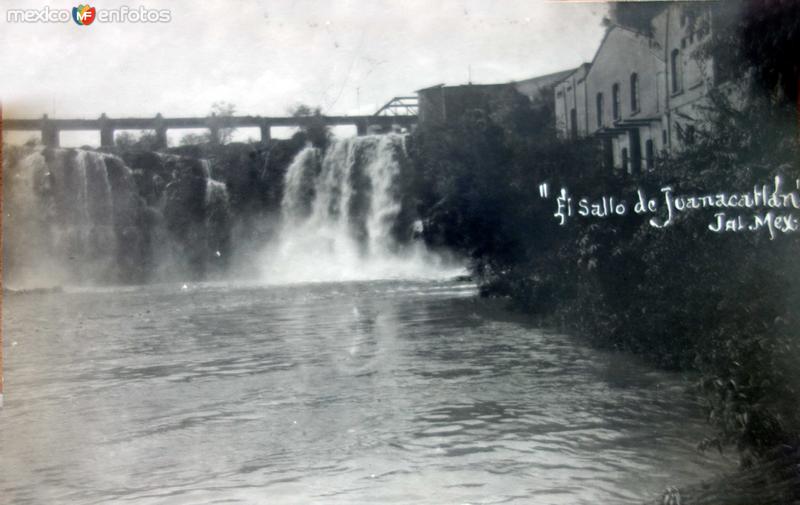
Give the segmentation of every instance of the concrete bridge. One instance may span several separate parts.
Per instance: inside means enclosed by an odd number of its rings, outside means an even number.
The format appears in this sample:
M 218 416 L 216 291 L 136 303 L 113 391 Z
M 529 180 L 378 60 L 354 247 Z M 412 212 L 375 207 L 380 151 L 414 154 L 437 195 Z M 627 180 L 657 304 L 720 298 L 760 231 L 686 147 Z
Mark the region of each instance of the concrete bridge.
M 25 119 L 3 118 L 2 128 L 7 131 L 41 131 L 43 145 L 58 147 L 60 142 L 59 135 L 61 131 L 100 131 L 101 146 L 114 146 L 114 131 L 119 130 L 151 130 L 155 132 L 158 146 L 167 147 L 167 129 L 197 129 L 206 128 L 211 132 L 211 142 L 219 142 L 221 129 L 230 128 L 256 127 L 260 129 L 262 142 L 270 140 L 270 127 L 302 127 L 322 123 L 328 126 L 355 125 L 358 135 L 365 135 L 372 125 L 386 130 L 396 125 L 407 128 L 417 123 L 417 115 L 326 116 L 272 117 L 250 116 L 229 116 L 183 117 L 167 118 L 159 114 L 152 118 L 111 118 L 103 114 L 97 119 L 50 119 L 46 114 L 40 119 Z

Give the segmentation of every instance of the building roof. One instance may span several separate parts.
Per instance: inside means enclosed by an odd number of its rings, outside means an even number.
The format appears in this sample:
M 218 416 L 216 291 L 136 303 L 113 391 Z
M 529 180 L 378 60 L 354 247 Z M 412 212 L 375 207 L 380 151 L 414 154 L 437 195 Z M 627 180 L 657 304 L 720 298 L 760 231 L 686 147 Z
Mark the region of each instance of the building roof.
M 654 43 L 658 44 L 658 41 L 654 37 L 643 32 L 623 25 L 613 24 L 612 23 L 606 31 L 589 65 L 589 67 L 593 66 L 598 56 L 602 50 L 611 33 L 618 30 L 636 35 L 638 39 L 640 37 Z M 654 55 L 660 59 L 661 59 L 659 51 L 653 51 Z
M 428 91 L 439 88 L 445 88 L 452 89 L 468 87 L 481 87 L 486 88 L 508 86 L 536 86 L 540 87 L 557 82 L 569 75 L 573 73 L 576 69 L 570 69 L 516 81 L 482 84 L 467 83 L 469 84 L 448 85 L 441 83 L 416 90 L 416 93 Z
M 546 85 L 549 83 L 559 81 L 574 73 L 578 68 L 574 68 L 539 76 L 517 81 L 513 81 L 512 84 L 531 84 Z
M 443 83 L 439 83 L 441 84 L 438 84 L 419 89 L 415 90 L 417 93 L 443 87 L 446 85 Z

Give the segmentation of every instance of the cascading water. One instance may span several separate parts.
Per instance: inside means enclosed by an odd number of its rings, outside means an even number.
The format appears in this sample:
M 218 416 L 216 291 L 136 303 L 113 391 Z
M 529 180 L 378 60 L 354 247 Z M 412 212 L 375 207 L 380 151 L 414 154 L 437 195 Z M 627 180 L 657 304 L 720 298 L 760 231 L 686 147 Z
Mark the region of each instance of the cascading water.
M 389 134 L 335 140 L 323 154 L 318 148 L 308 146 L 296 156 L 286 172 L 281 210 L 282 225 L 276 240 L 265 250 L 263 261 L 262 280 L 269 283 L 314 282 L 400 278 L 426 278 L 448 276 L 460 272 L 460 268 L 446 267 L 438 256 L 428 251 L 420 241 L 411 240 L 415 226 L 412 205 L 404 200 L 403 180 L 409 180 L 405 171 L 409 165 L 405 149 L 405 135 Z
M 208 163 L 176 156 L 156 156 L 144 167 L 133 169 L 117 156 L 89 150 L 9 146 L 4 152 L 4 189 L 5 219 L 3 224 L 6 285 L 12 288 L 50 287 L 68 284 L 123 283 L 203 276 L 215 265 L 224 265 L 223 255 L 228 253 L 229 203 L 225 184 L 211 178 Z
M 130 255 L 143 245 L 138 224 L 141 206 L 130 169 L 117 157 L 92 151 L 37 148 L 13 152 L 20 159 L 5 159 L 6 181 L 4 192 L 6 215 L 4 225 L 7 284 L 11 286 L 49 286 L 82 281 L 92 282 L 109 279 L 112 272 L 118 272 L 122 264 L 130 263 Z
M 244 191 L 240 188 L 230 198 L 226 184 L 213 178 L 210 164 L 199 158 L 141 151 L 123 152 L 119 156 L 90 150 L 8 146 L 4 151 L 5 235 L 6 285 L 12 288 L 48 287 L 73 284 L 124 283 L 216 278 L 231 275 L 230 264 L 245 268 L 249 279 L 252 275 L 252 256 L 244 257 L 250 246 L 244 239 L 234 244 L 231 230 L 236 216 L 241 216 Z M 310 146 L 299 152 L 285 173 L 284 185 L 271 185 L 281 200 L 277 230 L 256 263 L 263 282 L 276 283 L 403 278 L 435 278 L 462 273 L 461 267 L 450 267 L 414 237 L 421 232 L 414 210 L 404 135 L 384 135 L 335 140 L 324 152 Z M 228 180 L 240 167 L 221 165 L 229 171 L 221 174 Z M 271 215 L 255 215 L 260 219 L 274 220 Z

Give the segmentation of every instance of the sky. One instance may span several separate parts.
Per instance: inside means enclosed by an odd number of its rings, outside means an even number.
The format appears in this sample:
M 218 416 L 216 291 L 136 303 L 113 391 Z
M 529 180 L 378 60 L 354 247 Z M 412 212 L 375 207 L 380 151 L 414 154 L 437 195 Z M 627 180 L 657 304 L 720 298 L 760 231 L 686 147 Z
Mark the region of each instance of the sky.
M 394 96 L 414 94 L 415 90 L 435 84 L 492 83 L 517 80 L 571 68 L 591 59 L 603 35 L 601 20 L 607 8 L 599 3 L 560 3 L 543 0 L 296 0 L 292 1 L 254 0 L 187 1 L 137 0 L 91 3 L 96 8 L 114 9 L 123 6 L 171 10 L 169 23 L 96 23 L 86 26 L 69 23 L 9 23 L 6 9 L 70 9 L 78 3 L 52 0 L 1 0 L 0 13 L 0 91 L 5 117 L 69 117 L 94 118 L 105 112 L 109 116 L 204 116 L 216 100 L 234 103 L 238 114 L 283 116 L 298 102 L 318 106 L 328 114 L 370 114 Z

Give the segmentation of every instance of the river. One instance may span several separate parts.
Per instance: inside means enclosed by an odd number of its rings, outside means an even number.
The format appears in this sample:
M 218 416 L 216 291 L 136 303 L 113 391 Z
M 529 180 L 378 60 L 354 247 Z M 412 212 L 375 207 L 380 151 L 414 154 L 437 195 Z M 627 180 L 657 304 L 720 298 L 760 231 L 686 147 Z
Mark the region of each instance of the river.
M 204 504 L 219 503 L 320 504 L 580 504 L 639 503 L 669 486 L 693 482 L 731 469 L 731 461 L 719 455 L 698 453 L 694 446 L 708 432 L 699 410 L 683 393 L 685 384 L 680 376 L 652 370 L 628 355 L 598 352 L 567 336 L 539 329 L 476 298 L 474 285 L 450 281 L 375 281 L 277 286 L 214 284 L 163 284 L 130 288 L 68 289 L 59 293 L 8 294 L 4 303 L 6 405 L 0 411 L 0 502 L 6 504 Z

